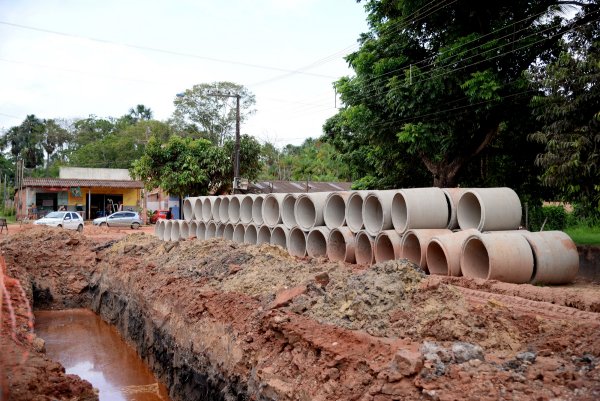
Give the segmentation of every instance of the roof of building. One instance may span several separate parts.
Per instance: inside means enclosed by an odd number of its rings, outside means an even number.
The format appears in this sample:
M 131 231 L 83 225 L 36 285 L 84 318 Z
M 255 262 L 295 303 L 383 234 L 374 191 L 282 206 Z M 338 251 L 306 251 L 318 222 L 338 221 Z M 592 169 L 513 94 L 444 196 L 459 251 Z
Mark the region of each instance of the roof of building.
M 142 181 L 123 180 L 109 180 L 87 179 L 72 179 L 50 178 L 23 178 L 23 187 L 48 187 L 55 188 L 78 187 L 82 187 L 87 188 L 91 187 L 114 188 L 144 188 Z
M 303 181 L 262 181 L 249 184 L 247 192 L 250 193 L 293 193 L 316 192 L 347 191 L 351 189 L 351 182 L 325 182 Z

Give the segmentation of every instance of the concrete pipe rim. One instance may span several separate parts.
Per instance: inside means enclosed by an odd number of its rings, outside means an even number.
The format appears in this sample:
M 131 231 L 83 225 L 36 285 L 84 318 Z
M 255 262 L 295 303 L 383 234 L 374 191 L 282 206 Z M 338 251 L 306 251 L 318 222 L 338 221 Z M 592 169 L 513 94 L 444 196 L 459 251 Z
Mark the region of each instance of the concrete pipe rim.
M 362 213 L 363 215 L 363 224 L 366 231 L 371 235 L 376 235 L 383 230 L 384 222 L 384 214 L 382 202 L 378 195 L 373 193 L 368 195 L 365 199 L 363 203 Z
M 310 197 L 304 195 L 300 195 L 296 200 L 294 209 L 295 219 L 299 227 L 305 230 L 309 230 L 315 225 L 317 217 L 317 212 L 314 203 Z
M 289 231 L 289 238 L 288 251 L 292 256 L 301 257 L 306 257 L 306 233 L 298 227 L 296 227 Z
M 382 231 L 375 239 L 374 256 L 376 263 L 378 263 L 390 260 L 396 260 L 396 255 L 392 241 L 388 234 Z
M 270 244 L 275 245 L 281 246 L 282 248 L 287 249 L 288 243 L 289 230 L 286 234 L 286 227 L 277 226 L 271 229 L 271 233 Z
M 474 278 L 488 279 L 490 274 L 491 269 L 489 253 L 484 241 L 479 236 L 473 235 L 468 238 L 463 245 L 460 261 L 463 276 Z
M 330 229 L 334 229 L 345 225 L 346 211 L 346 200 L 338 193 L 331 193 L 327 198 L 325 202 L 323 217 L 325 225 Z
M 306 237 L 306 251 L 307 255 L 314 258 L 319 257 L 323 257 L 327 255 L 328 233 L 324 232 L 324 230 L 319 229 L 315 229 L 310 231 Z
M 426 258 L 428 269 L 430 274 L 435 275 L 445 275 L 450 276 L 450 269 L 449 256 L 446 249 L 443 245 L 437 238 L 432 238 L 427 246 L 426 254 Z
M 355 238 L 355 253 L 356 263 L 360 265 L 370 265 L 374 262 L 373 245 L 373 241 L 371 237 L 367 232 L 363 231 L 359 231 Z
M 268 226 L 264 225 L 261 225 L 257 230 L 257 234 L 256 245 L 260 245 L 266 243 L 270 244 L 271 242 L 271 230 Z M 267 234 L 264 233 L 266 232 Z
M 345 216 L 346 224 L 353 232 L 358 232 L 363 229 L 364 224 L 362 212 L 363 205 L 364 201 L 364 197 L 359 193 L 352 193 L 349 197 L 346 206 Z
M 403 192 L 399 192 L 394 195 L 392 202 L 392 210 L 391 214 L 392 224 L 395 230 L 402 233 L 408 230 L 409 221 L 408 220 L 408 208 L 405 196 Z
M 283 199 L 281 206 L 281 210 L 280 210 L 282 222 L 286 227 L 290 229 L 296 225 L 295 210 L 295 204 L 297 199 L 297 195 L 291 193 L 286 195 Z
M 281 220 L 281 213 L 279 201 L 276 197 L 272 196 L 266 196 L 262 203 L 262 218 L 265 224 L 273 227 L 278 224 Z
M 419 265 L 421 268 L 422 260 L 422 251 L 421 242 L 418 236 L 414 232 L 408 231 L 404 236 L 402 242 L 402 257 L 414 263 Z
M 264 196 L 259 195 L 253 200 L 252 207 L 252 221 L 256 224 L 262 225 L 264 222 L 264 220 L 262 216 L 262 208 L 264 201 Z
M 458 203 L 456 216 L 459 227 L 463 230 L 473 228 L 481 231 L 485 220 L 485 213 L 483 200 L 477 192 L 469 190 L 462 195 Z

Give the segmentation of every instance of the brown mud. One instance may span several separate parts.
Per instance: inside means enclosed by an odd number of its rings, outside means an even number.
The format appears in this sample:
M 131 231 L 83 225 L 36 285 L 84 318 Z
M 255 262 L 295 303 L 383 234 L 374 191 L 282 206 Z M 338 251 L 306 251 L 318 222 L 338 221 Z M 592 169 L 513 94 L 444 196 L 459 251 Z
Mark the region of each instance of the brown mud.
M 0 243 L 8 264 L 8 276 L 19 279 L 36 308 L 89 307 L 119 330 L 169 389 L 172 399 L 227 400 L 455 400 L 464 399 L 493 400 L 594 400 L 600 398 L 600 286 L 588 283 L 557 287 L 539 287 L 424 275 L 416 266 L 405 261 L 388 262 L 367 268 L 324 260 L 292 258 L 280 248 L 267 245 L 251 246 L 218 239 L 205 241 L 161 242 L 144 232 L 120 233 L 118 237 L 103 233 L 79 234 L 38 227 L 10 235 Z M 37 383 L 33 390 L 11 386 L 10 399 L 44 399 L 45 386 L 52 381 L 43 375 L 26 375 L 23 365 L 12 364 L 8 380 Z M 47 362 L 47 358 L 30 345 L 23 348 Z

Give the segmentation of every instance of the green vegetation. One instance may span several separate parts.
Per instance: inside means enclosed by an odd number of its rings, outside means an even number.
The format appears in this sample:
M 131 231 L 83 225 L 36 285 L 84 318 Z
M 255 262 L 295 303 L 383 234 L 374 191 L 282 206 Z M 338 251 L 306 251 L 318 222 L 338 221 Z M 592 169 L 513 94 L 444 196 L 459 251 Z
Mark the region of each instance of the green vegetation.
M 576 244 L 581 245 L 600 245 L 600 226 L 590 227 L 587 225 L 579 225 L 577 226 L 569 227 L 563 230 L 571 237 Z

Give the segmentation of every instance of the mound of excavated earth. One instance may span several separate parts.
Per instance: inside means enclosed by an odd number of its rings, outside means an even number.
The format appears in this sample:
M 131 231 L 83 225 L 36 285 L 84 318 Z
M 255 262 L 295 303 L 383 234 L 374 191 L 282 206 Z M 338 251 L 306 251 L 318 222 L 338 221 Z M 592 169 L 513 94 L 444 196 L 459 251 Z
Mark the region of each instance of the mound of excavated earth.
M 45 228 L 33 228 L 5 238 L 0 244 L 7 260 L 7 276 L 18 279 L 35 308 L 89 307 L 117 328 L 168 387 L 174 400 L 458 400 L 595 400 L 600 399 L 600 286 L 586 282 L 560 287 L 539 287 L 455 278 L 426 276 L 417 266 L 406 261 L 391 261 L 364 268 L 325 260 L 293 258 L 283 249 L 269 245 L 253 246 L 217 239 L 204 241 L 162 242 L 147 234 L 136 233 L 119 240 L 98 241 L 75 233 Z M 65 374 L 43 355 L 43 344 L 27 331 L 26 312 L 22 311 L 19 343 L 4 335 L 11 327 L 4 312 L 2 350 L 12 347 L 28 354 L 26 358 L 10 357 L 0 361 L 5 371 L 0 383 L 10 399 L 94 399 L 88 384 Z

